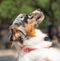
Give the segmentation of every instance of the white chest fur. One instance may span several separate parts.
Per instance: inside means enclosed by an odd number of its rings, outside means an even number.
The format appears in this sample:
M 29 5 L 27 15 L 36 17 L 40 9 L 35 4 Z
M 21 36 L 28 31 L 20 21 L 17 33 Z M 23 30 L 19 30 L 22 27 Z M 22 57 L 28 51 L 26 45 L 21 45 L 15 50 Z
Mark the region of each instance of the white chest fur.
M 44 38 L 48 36 L 47 35 L 43 33 L 39 30 L 36 29 L 35 32 L 36 32 L 36 36 L 35 37 L 31 37 L 30 39 L 24 41 L 24 45 L 28 47 L 35 48 L 40 48 L 49 46 L 53 43 L 49 41 L 45 41 Z
M 53 48 L 44 48 L 47 46 L 51 46 L 52 44 L 52 42 L 46 41 L 45 42 L 44 37 L 48 36 L 47 35 L 43 33 L 39 30 L 35 30 L 36 32 L 36 36 L 24 41 L 25 46 L 31 48 L 37 48 L 37 49 L 30 52 L 26 54 L 22 54 L 24 55 L 22 56 L 19 55 L 19 61 L 60 61 L 60 50 Z M 22 53 L 24 52 L 19 52 Z

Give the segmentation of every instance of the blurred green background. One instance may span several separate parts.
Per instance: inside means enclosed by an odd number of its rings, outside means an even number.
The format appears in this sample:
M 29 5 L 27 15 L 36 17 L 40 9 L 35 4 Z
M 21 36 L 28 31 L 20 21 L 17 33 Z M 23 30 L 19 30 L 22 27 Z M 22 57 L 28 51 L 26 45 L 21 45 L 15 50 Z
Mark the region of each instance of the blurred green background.
M 10 45 L 10 41 L 9 43 L 7 37 L 9 30 L 8 29 L 9 27 L 15 19 L 20 13 L 25 13 L 29 14 L 30 13 L 36 9 L 40 8 L 44 14 L 45 16 L 45 17 L 44 21 L 40 24 L 39 28 L 42 30 L 44 31 L 42 32 L 47 32 L 47 30 L 50 23 L 51 25 L 51 23 L 56 25 L 59 26 L 60 26 L 60 0 L 0 0 L 0 46 L 1 50 L 3 48 L 9 48 L 11 44 Z M 58 33 L 60 36 L 60 31 Z M 54 30 L 52 33 L 54 33 L 55 29 Z M 60 41 L 60 37 L 59 35 L 59 39 Z
M 17 15 L 21 13 L 25 13 L 29 14 L 30 13 L 34 10 L 38 8 L 40 8 L 43 12 L 45 16 L 45 20 L 41 23 L 40 27 L 42 28 L 46 27 L 49 23 L 49 22 L 53 22 L 57 24 L 58 26 L 60 23 L 60 0 L 0 0 L 0 24 L 8 24 L 8 25 L 12 23 L 12 22 L 16 17 Z

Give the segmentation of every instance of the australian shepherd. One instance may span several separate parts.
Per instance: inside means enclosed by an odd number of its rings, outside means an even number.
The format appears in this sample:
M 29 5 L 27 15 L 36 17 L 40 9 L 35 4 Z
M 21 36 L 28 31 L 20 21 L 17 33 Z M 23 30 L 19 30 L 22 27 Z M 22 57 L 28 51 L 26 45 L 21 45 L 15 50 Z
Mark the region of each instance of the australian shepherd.
M 42 10 L 37 10 L 33 11 L 30 15 L 24 14 L 20 14 L 15 20 L 10 28 L 10 34 L 11 32 L 10 39 L 13 43 L 18 51 L 18 61 L 60 61 L 60 50 L 56 48 L 52 47 L 52 43 L 53 44 L 48 37 L 47 34 L 43 33 L 40 29 L 37 29 L 38 25 L 43 21 L 44 17 L 44 14 L 40 11 Z

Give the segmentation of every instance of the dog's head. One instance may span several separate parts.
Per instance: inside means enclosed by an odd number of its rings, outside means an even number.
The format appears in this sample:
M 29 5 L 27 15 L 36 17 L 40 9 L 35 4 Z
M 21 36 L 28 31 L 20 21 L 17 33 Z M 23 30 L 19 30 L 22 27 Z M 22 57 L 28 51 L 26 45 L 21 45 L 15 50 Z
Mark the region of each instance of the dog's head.
M 28 14 L 24 13 L 23 14 L 19 14 L 15 20 L 14 21 L 12 25 L 18 24 L 24 26 L 26 25 L 24 24 L 27 24 L 29 22 L 35 25 L 36 29 L 38 27 L 40 23 L 44 20 L 44 16 L 43 12 L 39 9 L 36 10 L 35 9 L 32 13 Z
M 32 13 L 28 15 L 26 14 L 22 14 L 18 15 L 14 22 L 12 24 L 10 28 L 10 40 L 13 41 L 20 41 L 18 42 L 23 43 L 24 40 L 29 38 L 29 36 L 32 37 L 36 36 L 35 35 L 35 30 L 37 26 L 38 25 L 43 21 L 44 17 L 43 13 L 39 10 L 36 10 L 32 12 Z

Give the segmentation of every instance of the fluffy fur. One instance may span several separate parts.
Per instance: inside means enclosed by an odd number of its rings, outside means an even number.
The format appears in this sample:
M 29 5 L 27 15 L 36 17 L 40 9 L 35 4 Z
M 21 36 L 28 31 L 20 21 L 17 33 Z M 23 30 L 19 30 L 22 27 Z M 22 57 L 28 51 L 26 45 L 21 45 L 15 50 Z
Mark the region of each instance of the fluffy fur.
M 30 30 L 33 30 L 35 31 L 34 36 L 30 36 L 29 39 L 25 40 L 24 39 L 23 45 L 19 43 L 21 42 L 18 41 L 14 42 L 17 50 L 18 50 L 18 61 L 38 61 L 36 60 L 41 61 L 60 61 L 60 50 L 56 48 L 52 47 L 50 47 L 52 44 L 53 43 L 49 41 L 45 41 L 44 38 L 48 36 L 42 32 L 38 29 L 33 28 L 35 27 L 31 28 L 30 27 L 29 25 L 29 29 L 30 29 L 29 32 L 30 32 Z M 33 49 L 33 50 L 27 53 L 23 50 L 26 48 L 30 48 Z M 31 33 L 28 33 L 28 34 L 29 35 Z M 33 34 L 32 32 L 31 35 Z M 28 29 L 28 26 L 27 27 Z M 28 31 L 28 30 L 27 29 L 27 31 Z
M 60 61 L 60 50 L 56 49 L 57 48 L 49 47 L 49 48 L 47 47 L 52 45 L 52 43 L 48 41 L 44 41 L 44 37 L 46 37 L 46 34 L 43 33 L 39 30 L 35 29 L 36 35 L 35 37 L 31 37 L 29 40 L 25 40 L 24 45 L 26 46 L 20 51 L 22 51 L 20 55 L 19 53 L 19 61 L 38 61 L 36 60 L 41 61 Z M 34 48 L 36 49 L 29 52 L 30 53 L 25 53 L 24 50 L 24 48 L 27 48 L 25 47 Z M 22 57 L 21 55 L 22 53 Z
M 52 42 L 48 41 L 50 40 L 46 41 L 45 40 L 44 38 L 48 36 L 47 35 L 43 33 L 43 32 L 38 29 L 36 29 L 40 23 L 41 22 L 43 21 L 44 17 L 43 13 L 38 10 L 36 10 L 32 12 L 29 19 L 28 17 L 25 22 L 26 15 L 20 15 L 19 15 L 15 21 L 14 21 L 12 25 L 13 29 L 12 27 L 13 31 L 12 38 L 14 42 L 13 43 L 18 51 L 18 61 L 60 61 L 60 51 L 59 53 L 60 50 L 56 48 L 52 47 L 50 46 L 52 46 Z M 30 38 L 29 39 L 25 39 L 25 37 L 22 39 L 24 39 L 22 45 L 19 41 L 15 40 L 19 38 L 20 36 L 21 38 L 21 32 L 20 31 L 24 32 L 22 33 L 26 33 L 29 35 L 26 35 Z M 32 50 L 26 53 L 25 49 L 28 48 L 32 49 Z M 18 25 L 17 29 L 15 28 L 16 22 L 19 26 Z M 29 23 L 24 23 L 27 21 Z M 24 24 L 25 27 L 23 27 Z M 23 18 L 20 17 L 22 16 Z M 14 32 L 17 31 L 19 32 Z

